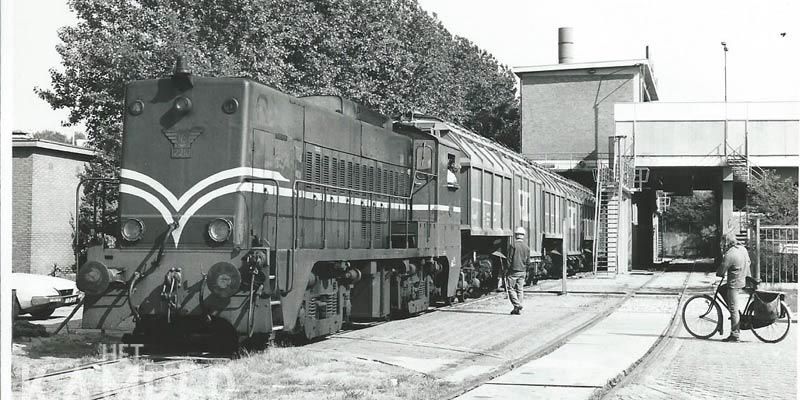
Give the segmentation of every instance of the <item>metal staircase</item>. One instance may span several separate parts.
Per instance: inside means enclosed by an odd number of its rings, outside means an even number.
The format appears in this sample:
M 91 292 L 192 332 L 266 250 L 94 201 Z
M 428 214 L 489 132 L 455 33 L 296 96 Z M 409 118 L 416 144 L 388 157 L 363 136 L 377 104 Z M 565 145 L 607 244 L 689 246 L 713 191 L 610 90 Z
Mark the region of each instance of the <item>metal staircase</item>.
M 765 171 L 761 168 L 751 163 L 747 155 L 741 153 L 729 145 L 727 145 L 726 160 L 727 164 L 732 170 L 734 182 L 742 183 L 749 186 L 753 180 L 763 180 L 765 176 Z M 745 207 L 745 211 L 734 212 L 735 226 L 731 227 L 740 243 L 747 243 L 749 239 L 749 216 Z M 745 154 L 747 151 L 747 146 L 745 146 Z
M 664 249 L 663 236 L 664 232 L 661 230 L 659 220 L 660 222 L 660 216 L 655 220 L 656 224 L 654 232 L 655 237 L 653 255 L 654 253 L 654 263 L 661 263 L 663 260 Z
M 666 231 L 666 227 L 663 218 L 663 214 L 670 205 L 671 201 L 670 197 L 663 191 L 657 189 L 656 194 L 656 212 L 653 216 L 653 263 L 656 264 L 663 262 L 665 251 L 663 238 Z
M 599 275 L 603 274 L 612 275 L 617 274 L 618 260 L 618 244 L 620 209 L 620 186 L 615 177 L 613 169 L 607 167 L 599 166 L 597 170 L 596 181 L 595 216 L 594 264 L 594 274 Z
M 759 180 L 764 178 L 764 171 L 758 166 L 751 164 L 747 156 L 738 152 L 729 146 L 726 158 L 727 164 L 732 170 L 734 177 L 734 181 L 749 184 L 752 178 L 754 178 Z

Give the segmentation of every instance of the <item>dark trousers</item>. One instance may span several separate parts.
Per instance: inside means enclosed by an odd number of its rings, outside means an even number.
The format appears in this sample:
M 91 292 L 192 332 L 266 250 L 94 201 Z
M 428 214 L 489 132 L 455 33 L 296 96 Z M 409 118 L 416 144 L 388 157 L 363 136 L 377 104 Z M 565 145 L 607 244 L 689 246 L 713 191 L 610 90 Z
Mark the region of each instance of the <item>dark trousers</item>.
M 748 294 L 741 288 L 731 288 L 728 284 L 724 284 L 720 291 L 728 306 L 731 317 L 731 335 L 738 338 L 740 334 L 740 307 L 743 303 L 742 297 Z

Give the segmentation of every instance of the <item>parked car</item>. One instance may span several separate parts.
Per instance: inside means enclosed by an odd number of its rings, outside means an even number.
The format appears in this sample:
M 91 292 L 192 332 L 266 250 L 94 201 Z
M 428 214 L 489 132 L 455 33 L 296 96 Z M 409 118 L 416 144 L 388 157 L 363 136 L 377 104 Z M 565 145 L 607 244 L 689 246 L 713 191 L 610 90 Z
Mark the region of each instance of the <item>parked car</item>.
M 42 318 L 52 315 L 56 308 L 78 304 L 84 294 L 78 290 L 75 281 L 49 276 L 23 273 L 11 273 L 11 284 L 15 294 L 12 305 L 14 309 L 14 318 L 21 314 L 29 314 L 35 317 Z

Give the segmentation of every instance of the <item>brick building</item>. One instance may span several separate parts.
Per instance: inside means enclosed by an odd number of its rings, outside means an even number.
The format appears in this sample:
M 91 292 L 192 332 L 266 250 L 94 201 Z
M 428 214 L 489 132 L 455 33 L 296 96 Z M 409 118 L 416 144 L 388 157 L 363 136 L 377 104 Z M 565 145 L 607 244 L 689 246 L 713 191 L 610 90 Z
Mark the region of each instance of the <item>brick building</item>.
M 633 60 L 562 64 L 515 68 L 514 72 L 520 77 L 522 104 L 521 111 L 522 141 L 522 153 L 532 160 L 549 165 L 560 171 L 595 167 L 595 160 L 608 158 L 610 137 L 615 135 L 614 104 L 625 102 L 646 102 L 659 100 L 648 59 Z
M 90 150 L 61 143 L 32 139 L 23 135 L 14 135 L 12 147 L 12 172 L 13 176 L 12 189 L 12 233 L 13 237 L 12 272 L 47 274 L 52 270 L 54 264 L 64 267 L 74 264 L 72 244 L 72 228 L 71 221 L 75 212 L 75 191 L 79 181 L 78 175 L 83 171 L 85 163 L 93 157 L 94 153 Z

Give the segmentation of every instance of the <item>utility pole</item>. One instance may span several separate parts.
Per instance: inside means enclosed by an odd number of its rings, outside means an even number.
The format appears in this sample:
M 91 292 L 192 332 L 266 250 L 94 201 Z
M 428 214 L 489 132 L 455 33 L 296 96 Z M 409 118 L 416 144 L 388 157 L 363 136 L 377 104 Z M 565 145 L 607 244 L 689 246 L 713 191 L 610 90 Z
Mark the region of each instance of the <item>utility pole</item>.
M 721 44 L 723 46 L 724 62 L 723 68 L 724 74 L 724 95 L 725 111 L 724 132 L 723 154 L 727 159 L 728 153 L 727 147 L 728 147 L 727 141 L 728 135 L 728 127 L 727 104 L 727 55 L 728 49 L 727 44 L 724 40 Z

